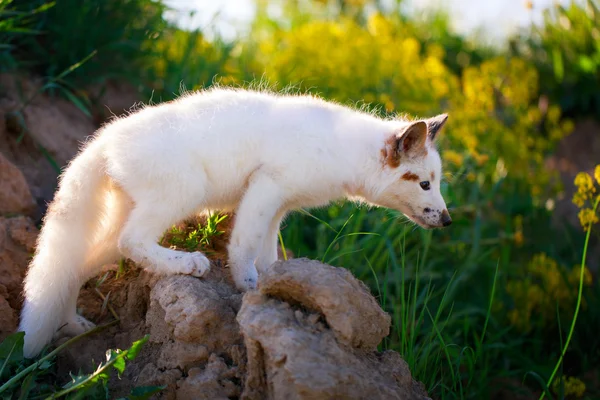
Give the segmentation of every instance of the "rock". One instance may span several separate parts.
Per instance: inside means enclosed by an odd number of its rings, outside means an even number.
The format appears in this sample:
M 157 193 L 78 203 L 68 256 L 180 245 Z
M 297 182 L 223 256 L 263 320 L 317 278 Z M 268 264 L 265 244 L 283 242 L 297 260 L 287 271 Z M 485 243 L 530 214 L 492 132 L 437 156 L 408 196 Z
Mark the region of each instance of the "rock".
M 426 399 L 426 394 L 421 385 L 413 380 L 407 365 L 397 353 L 374 351 L 384 332 L 389 331 L 389 319 L 365 287 L 346 270 L 307 260 L 295 260 L 275 264 L 272 271 L 259 276 L 259 291 L 240 294 L 226 275 L 227 269 L 215 265 L 206 278 L 179 275 L 156 277 L 131 265 L 117 278 L 111 270 L 98 288 L 95 278 L 82 291 L 78 304 L 84 315 L 97 323 L 106 323 L 111 314 L 101 312 L 103 301 L 97 294 L 96 289 L 105 294 L 121 320 L 120 324 L 75 344 L 62 352 L 58 359 L 59 372 L 64 375 L 69 371 L 90 372 L 95 368 L 91 360 L 102 361 L 107 348 L 125 348 L 148 332 L 151 337 L 135 360 L 129 361 L 121 378 L 110 380 L 111 397 L 125 397 L 134 386 L 163 385 L 167 387 L 155 398 L 168 399 L 328 399 L 333 398 L 356 399 Z
M 194 368 L 189 371 L 187 378 L 178 385 L 177 396 L 177 400 L 194 400 L 198 399 L 215 400 L 227 400 L 231 398 L 239 398 L 240 394 L 239 386 L 234 381 L 239 379 L 236 367 L 230 368 L 226 365 L 223 359 L 213 354 L 207 364 L 204 368 Z
M 20 170 L 25 178 L 31 193 L 38 205 L 35 218 L 40 218 L 45 210 L 45 204 L 52 200 L 57 182 L 57 177 L 62 167 L 75 156 L 84 140 L 95 132 L 96 126 L 90 118 L 71 102 L 63 98 L 40 92 L 41 81 L 24 76 L 6 74 L 0 74 L 0 143 L 0 149 L 6 158 Z M 22 106 L 26 101 L 27 107 Z
M 8 224 L 8 232 L 12 241 L 30 254 L 33 254 L 35 250 L 36 242 L 39 231 L 33 224 L 33 222 L 29 218 L 22 216 L 18 217 L 10 218 L 7 220 Z
M 22 213 L 29 214 L 35 209 L 35 203 L 27 184 L 25 178 L 19 169 L 10 162 L 5 156 L 0 153 L 0 214 Z
M 421 386 L 412 379 L 406 363 L 397 355 L 373 352 L 351 347 L 344 343 L 339 342 L 336 334 L 319 321 L 315 322 L 307 312 L 294 309 L 291 305 L 276 299 L 271 299 L 257 292 L 246 293 L 238 318 L 248 351 L 248 373 L 242 399 L 331 399 L 335 398 L 352 399 L 427 399 Z
M 207 282 L 190 276 L 174 275 L 159 280 L 150 293 L 151 304 L 147 322 L 150 326 L 153 340 L 165 339 L 165 332 L 169 331 L 169 338 L 182 342 L 200 344 L 210 351 L 227 348 L 242 341 L 236 321 L 236 315 L 239 308 L 241 297 L 230 286 L 212 282 Z M 168 329 L 164 329 L 163 323 L 168 324 Z M 153 315 L 161 315 L 161 318 L 153 318 Z M 161 310 L 156 312 L 158 306 Z
M 178 368 L 182 370 L 188 370 L 195 365 L 201 365 L 209 359 L 210 354 L 206 346 L 201 344 L 189 343 L 178 341 L 170 341 L 162 345 L 161 352 L 156 364 L 160 367 L 170 369 Z
M 293 304 L 299 304 L 324 315 L 327 322 L 339 341 L 358 348 L 375 349 L 382 339 L 388 335 L 391 321 L 390 316 L 383 311 L 364 284 L 358 280 L 346 269 L 334 267 L 306 259 L 296 259 L 285 262 L 278 261 L 260 277 L 259 288 L 260 292 L 265 295 L 275 297 Z
M 16 312 L 10 305 L 4 296 L 7 296 L 4 286 L 0 286 L 0 342 L 6 338 L 10 334 L 16 330 L 17 326 L 17 317 Z M 5 292 L 6 294 L 2 293 Z
M 76 105 L 60 96 L 53 96 L 40 90 L 41 81 L 22 76 L 7 74 L 0 74 L 0 84 L 4 89 L 5 98 L 2 103 L 8 105 L 5 109 L 7 127 L 15 132 L 23 133 L 47 150 L 49 154 L 59 166 L 65 165 L 78 151 L 82 141 L 88 136 L 94 133 L 96 128 L 91 119 L 80 109 Z
M 163 390 L 160 394 L 161 398 L 171 400 L 176 398 L 175 391 L 177 387 L 177 382 L 182 376 L 181 370 L 174 369 L 163 371 L 159 370 L 153 363 L 147 363 L 140 373 L 138 378 L 136 384 L 140 386 L 147 386 L 162 385 L 166 386 L 166 390 Z
M 17 316 L 21 306 L 21 300 L 22 282 L 24 278 L 30 257 L 34 251 L 38 231 L 29 217 L 20 216 L 11 218 L 0 217 L 0 341 L 15 330 L 17 325 Z

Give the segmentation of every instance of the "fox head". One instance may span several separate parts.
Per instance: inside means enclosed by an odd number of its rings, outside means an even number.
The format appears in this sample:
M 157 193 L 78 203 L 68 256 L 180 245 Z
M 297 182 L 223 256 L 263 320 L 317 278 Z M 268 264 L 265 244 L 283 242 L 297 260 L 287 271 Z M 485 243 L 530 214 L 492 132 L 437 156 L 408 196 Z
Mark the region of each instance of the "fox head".
M 372 200 L 373 203 L 400 211 L 412 221 L 424 228 L 444 227 L 450 225 L 452 221 L 440 191 L 440 186 L 442 175 L 441 158 L 434 145 L 435 139 L 449 117 L 445 113 L 429 119 L 406 123 L 388 136 L 381 151 L 382 175 L 378 183 L 378 189 Z

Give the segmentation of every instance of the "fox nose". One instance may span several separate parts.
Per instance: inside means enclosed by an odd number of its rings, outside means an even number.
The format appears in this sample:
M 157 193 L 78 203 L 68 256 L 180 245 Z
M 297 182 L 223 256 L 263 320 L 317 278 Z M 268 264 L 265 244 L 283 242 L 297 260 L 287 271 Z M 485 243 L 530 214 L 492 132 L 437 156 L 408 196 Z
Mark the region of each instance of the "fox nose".
M 443 226 L 446 227 L 452 224 L 452 220 L 446 208 L 442 213 L 441 217 L 441 221 Z

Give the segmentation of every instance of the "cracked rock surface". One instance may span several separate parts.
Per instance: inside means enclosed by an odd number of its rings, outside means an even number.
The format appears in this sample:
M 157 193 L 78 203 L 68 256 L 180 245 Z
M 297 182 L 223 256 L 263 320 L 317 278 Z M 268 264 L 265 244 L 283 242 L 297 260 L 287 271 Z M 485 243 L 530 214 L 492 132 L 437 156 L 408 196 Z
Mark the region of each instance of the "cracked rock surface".
M 304 259 L 276 263 L 259 278 L 258 290 L 242 294 L 235 289 L 227 269 L 215 265 L 205 279 L 181 275 L 158 277 L 134 268 L 118 279 L 105 281 L 100 287 L 109 292 L 112 305 L 121 318 L 120 324 L 69 348 L 58 362 L 64 372 L 92 368 L 90 359 L 101 361 L 106 348 L 125 348 L 148 332 L 151 338 L 134 362 L 129 363 L 121 379 L 111 379 L 112 393 L 115 397 L 126 395 L 133 386 L 163 385 L 167 388 L 154 398 L 179 399 L 428 399 L 424 386 L 414 380 L 405 361 L 394 351 L 377 352 L 376 347 L 389 332 L 391 319 L 380 307 L 367 288 L 347 270 Z M 99 323 L 111 318 L 102 307 L 102 300 L 92 292 L 95 286 L 92 280 L 80 297 L 78 305 L 85 316 Z

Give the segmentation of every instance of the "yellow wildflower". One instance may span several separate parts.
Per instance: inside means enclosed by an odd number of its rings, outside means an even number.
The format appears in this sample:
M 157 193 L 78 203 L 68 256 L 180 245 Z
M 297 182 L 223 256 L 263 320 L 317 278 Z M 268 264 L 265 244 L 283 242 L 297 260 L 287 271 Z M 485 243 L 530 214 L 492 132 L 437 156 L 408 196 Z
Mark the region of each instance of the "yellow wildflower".
M 572 202 L 579 208 L 583 207 L 585 203 L 585 199 L 586 200 L 584 196 L 578 192 L 575 192 L 573 196 Z
M 525 275 L 507 282 L 507 292 L 512 299 L 512 309 L 507 311 L 507 317 L 510 323 L 518 330 L 522 332 L 530 332 L 534 327 L 549 328 L 556 322 L 556 307 L 557 303 L 561 313 L 570 313 L 577 297 L 577 290 L 573 290 L 579 283 L 581 268 L 576 266 L 570 271 L 542 252 L 532 258 L 525 271 Z M 592 283 L 592 277 L 590 271 L 585 267 L 584 272 L 584 285 L 589 287 Z
M 524 242 L 523 225 L 523 216 L 521 215 L 517 215 L 514 219 L 515 232 L 513 238 L 513 239 L 517 245 L 517 246 L 521 246 Z
M 579 379 L 575 377 L 562 377 L 559 379 L 555 380 L 552 386 L 552 390 L 555 394 L 559 394 L 561 391 L 561 386 L 564 385 L 563 392 L 565 398 L 581 398 L 585 393 L 586 387 L 584 382 Z
M 478 166 L 482 166 L 484 164 L 489 160 L 489 156 L 485 154 L 475 153 L 474 152 L 473 156 Z
M 592 177 L 588 174 L 584 172 L 579 172 L 576 176 L 574 182 L 577 187 L 579 192 L 583 194 L 587 194 L 589 192 L 595 192 L 594 181 L 593 183 Z
M 593 203 L 595 199 L 595 194 L 597 190 L 595 186 L 594 179 L 600 184 L 600 165 L 597 165 L 594 171 L 594 178 L 587 173 L 583 172 L 578 173 L 575 178 L 574 183 L 577 187 L 577 191 L 573 196 L 572 201 L 577 207 L 581 209 L 578 214 L 578 216 L 581 224 L 585 231 L 590 227 L 590 224 L 594 224 L 599 222 L 598 214 L 594 213 L 593 209 L 585 205 L 589 199 Z
M 578 286 L 580 279 L 581 267 L 578 265 L 573 267 L 568 277 L 569 282 L 574 286 Z M 590 270 L 586 267 L 584 267 L 584 275 L 583 282 L 584 286 L 590 286 L 592 283 L 592 276 Z
M 516 231 L 513 238 L 517 246 L 521 246 L 524 242 L 524 236 L 522 231 Z
M 599 219 L 596 213 L 594 213 L 593 209 L 589 208 L 582 208 L 578 214 L 578 217 L 582 226 L 583 226 L 586 231 L 590 225 L 590 224 L 594 224 L 599 222 Z
M 444 160 L 448 162 L 457 166 L 459 166 L 463 164 L 464 158 L 462 155 L 455 151 L 451 150 L 447 150 L 445 151 L 444 152 Z

